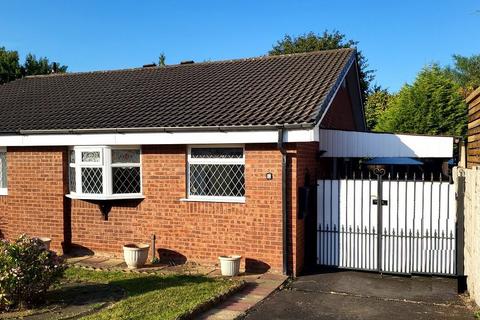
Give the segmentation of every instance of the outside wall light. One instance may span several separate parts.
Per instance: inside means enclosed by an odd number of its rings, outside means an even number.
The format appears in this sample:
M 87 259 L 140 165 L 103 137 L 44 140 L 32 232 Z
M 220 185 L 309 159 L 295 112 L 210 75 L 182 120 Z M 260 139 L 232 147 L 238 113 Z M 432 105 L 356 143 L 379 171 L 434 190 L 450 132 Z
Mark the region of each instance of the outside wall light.
M 272 180 L 273 178 L 273 174 L 271 172 L 267 172 L 269 173 L 266 173 L 266 179 L 268 180 Z

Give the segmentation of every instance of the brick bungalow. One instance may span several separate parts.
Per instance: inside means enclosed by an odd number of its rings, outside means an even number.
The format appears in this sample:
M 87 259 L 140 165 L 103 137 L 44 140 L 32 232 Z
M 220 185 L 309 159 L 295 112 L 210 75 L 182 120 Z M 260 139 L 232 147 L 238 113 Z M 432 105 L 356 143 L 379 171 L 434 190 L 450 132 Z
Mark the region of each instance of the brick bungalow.
M 61 74 L 27 77 L 0 86 L 0 238 L 13 238 L 22 233 L 51 237 L 54 250 L 82 249 L 97 254 L 121 255 L 123 243 L 150 242 L 152 235 L 156 235 L 156 247 L 162 259 L 215 264 L 220 254 L 240 254 L 245 268 L 263 268 L 297 275 L 315 253 L 315 211 L 305 192 L 315 185 L 316 178 L 329 173 L 330 163 L 319 159 L 319 128 L 365 130 L 355 49 L 341 49 L 310 53 L 203 63 L 185 63 L 164 67 L 146 66 L 138 69 Z

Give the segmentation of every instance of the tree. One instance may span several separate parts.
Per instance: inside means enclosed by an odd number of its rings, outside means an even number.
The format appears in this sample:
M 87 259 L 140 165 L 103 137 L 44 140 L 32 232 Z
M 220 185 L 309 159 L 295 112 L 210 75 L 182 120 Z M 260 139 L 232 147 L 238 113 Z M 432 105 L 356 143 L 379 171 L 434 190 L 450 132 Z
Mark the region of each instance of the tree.
M 373 90 L 368 96 L 364 106 L 367 126 L 368 130 L 373 130 L 376 126 L 380 117 L 386 110 L 389 102 L 392 96 L 387 89 L 384 89 L 376 85 Z
M 454 67 L 447 67 L 447 70 L 456 82 L 462 87 L 465 98 L 470 93 L 478 87 L 480 87 L 480 55 L 474 55 L 470 57 L 467 57 L 459 55 L 453 55 L 454 63 Z
M 3 84 L 7 82 L 12 81 L 26 75 L 36 75 L 49 74 L 54 72 L 57 73 L 63 73 L 67 71 L 67 66 L 55 62 L 51 62 L 45 57 L 36 58 L 35 55 L 29 53 L 26 57 L 25 62 L 22 66 L 19 62 L 19 56 L 17 51 L 11 51 L 7 50 L 3 47 L 0 47 L 0 84 Z
M 158 64 L 158 65 L 162 67 L 166 66 L 166 57 L 164 53 L 162 52 L 159 57 Z
M 327 29 L 322 34 L 318 34 L 311 32 L 302 35 L 296 36 L 285 35 L 283 39 L 279 40 L 272 48 L 269 52 L 269 55 L 275 55 L 297 53 L 344 48 L 355 48 L 358 44 L 358 42 L 353 40 L 347 40 L 346 36 L 338 31 L 329 32 Z M 363 101 L 366 101 L 370 88 L 370 84 L 374 78 L 374 71 L 369 68 L 368 61 L 363 55 L 361 51 L 357 51 L 357 59 L 359 67 L 359 75 Z
M 390 99 L 386 111 L 381 115 L 375 128 L 380 131 L 437 135 L 443 134 L 460 136 L 465 134 L 466 130 L 466 107 L 459 84 L 454 81 L 447 70 L 443 69 L 438 65 L 434 64 L 423 69 L 417 76 L 412 85 L 406 84 L 400 89 L 399 93 Z
M 24 65 L 25 73 L 27 75 L 41 75 L 53 73 L 65 73 L 67 69 L 67 66 L 59 64 L 55 62 L 51 62 L 45 57 L 40 57 L 38 60 L 35 55 L 29 53 L 26 58 Z
M 20 76 L 20 68 L 18 52 L 16 51 L 10 51 L 5 49 L 5 47 L 0 47 L 0 85 L 10 81 L 14 80 Z

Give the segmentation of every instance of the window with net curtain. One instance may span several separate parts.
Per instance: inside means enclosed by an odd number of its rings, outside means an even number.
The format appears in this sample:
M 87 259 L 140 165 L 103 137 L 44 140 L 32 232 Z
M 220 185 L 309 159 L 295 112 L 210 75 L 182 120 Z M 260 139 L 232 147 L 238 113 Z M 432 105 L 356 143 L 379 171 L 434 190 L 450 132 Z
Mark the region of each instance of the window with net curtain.
M 244 199 L 245 195 L 245 168 L 244 147 L 197 147 L 193 146 L 189 148 L 188 163 L 188 197 L 192 199 Z

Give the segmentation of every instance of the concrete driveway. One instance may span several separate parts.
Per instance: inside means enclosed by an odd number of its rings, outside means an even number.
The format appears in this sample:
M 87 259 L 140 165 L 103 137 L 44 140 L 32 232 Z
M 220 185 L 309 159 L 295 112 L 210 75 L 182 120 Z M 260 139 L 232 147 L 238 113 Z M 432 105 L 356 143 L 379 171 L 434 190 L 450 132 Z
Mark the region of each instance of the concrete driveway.
M 382 276 L 378 274 L 344 271 L 345 272 L 326 273 L 303 276 L 298 278 L 282 290 L 277 292 L 266 300 L 252 309 L 244 318 L 249 320 L 260 319 L 386 319 L 390 320 L 403 319 L 474 319 L 472 307 L 465 302 L 465 297 L 457 295 L 456 279 L 428 277 L 410 277 Z

